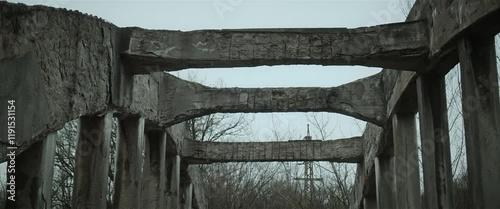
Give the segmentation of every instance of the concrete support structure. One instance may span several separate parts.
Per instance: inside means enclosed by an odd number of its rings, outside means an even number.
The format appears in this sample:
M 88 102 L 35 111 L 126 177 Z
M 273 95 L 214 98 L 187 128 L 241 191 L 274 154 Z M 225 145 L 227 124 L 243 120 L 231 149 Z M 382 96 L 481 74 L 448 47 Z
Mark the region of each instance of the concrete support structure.
M 483 209 L 500 207 L 500 198 L 497 197 L 500 192 L 500 109 L 499 88 L 497 66 L 495 52 L 495 41 L 493 36 L 480 37 L 467 37 L 461 40 L 459 45 L 462 87 L 462 102 L 467 153 L 469 188 L 469 194 L 472 200 L 472 204 L 469 208 L 478 208 Z
M 376 196 L 372 195 L 373 196 L 365 196 L 363 202 L 363 208 L 366 209 L 377 209 L 377 200 Z
M 112 113 L 107 113 L 101 116 L 85 116 L 80 118 L 78 132 L 78 143 L 76 151 L 76 157 L 74 177 L 74 183 L 72 195 L 72 208 L 77 209 L 105 209 L 107 205 L 107 200 L 106 200 L 110 150 L 110 145 L 112 121 Z
M 360 182 L 364 181 L 364 164 L 362 163 L 357 163 L 356 174 L 356 178 L 355 178 L 353 190 L 352 195 L 350 200 L 352 203 L 349 207 L 349 209 L 356 209 L 361 207 L 361 204 L 363 204 L 363 202 L 358 202 L 357 199 L 363 198 L 364 194 L 363 195 L 364 190 L 363 186 Z
M 145 155 L 143 172 L 143 192 L 142 208 L 155 209 L 161 209 L 165 208 L 166 201 L 165 197 L 166 189 L 166 180 L 167 176 L 166 169 L 166 157 L 167 153 L 166 149 L 167 143 L 167 136 L 166 132 L 151 131 L 146 134 L 145 145 Z
M 52 183 L 54 168 L 55 143 L 57 135 L 55 132 L 47 136 L 44 140 L 36 142 L 27 150 L 18 155 L 16 158 L 15 170 L 17 175 L 13 175 L 15 183 L 15 201 L 8 200 L 5 208 L 33 209 L 50 209 L 52 205 Z M 10 182 L 8 178 L 6 182 Z M 9 184 L 6 188 L 9 189 Z
M 377 206 L 380 209 L 396 209 L 396 193 L 395 189 L 396 189 L 394 180 L 394 157 L 390 156 L 380 156 L 375 159 L 375 162 L 376 190 Z
M 182 197 L 183 197 L 181 202 L 182 204 L 181 209 L 192 209 L 193 193 L 193 185 L 192 183 L 188 183 L 182 187 L 182 191 L 183 193 Z
M 142 153 L 144 149 L 144 118 L 138 117 L 128 117 L 123 119 L 119 119 L 118 128 L 118 135 L 115 174 L 113 203 L 113 207 L 117 209 L 137 209 L 141 208 L 141 200 L 142 170 L 142 161 L 143 163 Z
M 395 160 L 394 164 L 396 193 L 396 208 L 417 209 L 421 209 L 421 202 L 420 187 L 418 151 L 416 127 L 415 113 L 398 113 L 393 116 L 392 122 L 393 124 L 394 160 Z
M 167 208 L 170 209 L 180 209 L 181 205 L 180 204 L 180 169 L 181 159 L 179 155 L 175 155 L 173 156 L 169 156 L 167 159 L 167 171 L 169 175 L 168 176 L 167 185 L 168 189 L 167 196 Z
M 96 116 L 105 112 L 113 112 L 126 117 L 133 115 L 144 117 L 152 129 L 167 129 L 173 125 L 193 118 L 214 113 L 297 112 L 336 112 L 369 122 L 363 135 L 362 154 L 356 149 L 343 149 L 343 155 L 316 152 L 318 148 L 295 149 L 293 142 L 279 144 L 288 153 L 269 157 L 256 156 L 264 145 L 234 143 L 214 146 L 208 149 L 198 147 L 188 155 L 216 161 L 262 161 L 271 159 L 281 161 L 305 158 L 303 154 L 310 160 L 325 159 L 342 160 L 359 163 L 350 209 L 371 208 L 374 204 L 374 188 L 378 208 L 417 208 L 415 176 L 411 171 L 414 154 L 414 125 L 407 113 L 420 112 L 425 198 L 425 208 L 453 208 L 450 154 L 444 75 L 460 61 L 462 73 L 463 112 L 468 160 L 470 194 L 473 203 L 468 208 L 500 208 L 500 176 L 500 108 L 493 36 L 500 32 L 500 0 L 416 0 L 405 22 L 349 29 L 339 28 L 258 29 L 177 31 L 122 28 L 101 19 L 77 12 L 43 6 L 30 6 L 0 1 L 0 103 L 15 99 L 17 115 L 23 117 L 15 122 L 19 170 L 28 175 L 19 177 L 18 189 L 23 206 L 8 204 L 8 208 L 38 208 L 48 206 L 49 171 L 43 171 L 44 164 L 50 164 L 50 145 L 37 142 L 72 119 L 83 116 L 79 128 L 72 206 L 76 209 L 105 209 L 111 115 Z M 289 64 L 356 65 L 386 68 L 381 73 L 340 86 L 327 88 L 210 88 L 196 83 L 183 81 L 162 72 L 191 68 L 245 67 Z M 123 203 L 140 197 L 140 156 L 142 142 L 135 147 L 122 144 L 119 149 L 132 147 L 134 155 L 120 155 L 115 199 L 119 208 L 160 207 L 155 201 Z M 168 162 L 160 156 L 160 176 L 167 176 L 165 190 L 168 201 L 167 208 L 181 208 L 180 199 L 186 191 L 179 188 L 181 176 L 180 163 L 188 138 L 180 128 L 167 150 L 159 153 L 177 155 Z M 148 151 L 147 174 L 152 181 L 158 181 L 157 156 L 155 151 Z M 8 160 L 5 147 L 12 143 L 4 136 L 12 130 L 0 125 L 0 161 Z M 121 128 L 121 134 L 136 131 L 137 140 L 142 137 L 137 125 L 130 129 Z M 205 198 L 199 186 L 192 180 L 197 199 Z M 2 109 L 0 118 L 6 118 L 13 113 Z M 125 181 L 131 179 L 138 184 L 128 187 Z M 254 151 L 244 155 L 241 150 Z M 39 173 L 43 180 L 35 178 Z M 307 156 L 312 149 L 313 156 Z M 126 200 L 132 194 L 139 194 Z
M 453 200 L 451 163 L 447 108 L 445 83 L 444 76 L 435 76 L 421 75 L 417 80 L 418 108 L 419 112 L 422 154 L 424 186 L 424 200 L 426 208 L 444 209 L 453 207 Z

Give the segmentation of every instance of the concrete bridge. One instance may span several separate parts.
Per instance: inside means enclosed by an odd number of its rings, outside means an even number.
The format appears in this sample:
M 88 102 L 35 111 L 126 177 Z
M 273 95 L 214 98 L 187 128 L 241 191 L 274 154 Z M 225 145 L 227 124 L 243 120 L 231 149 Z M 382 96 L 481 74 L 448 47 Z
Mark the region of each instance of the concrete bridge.
M 199 163 L 258 161 L 327 161 L 356 163 L 358 166 L 351 208 L 419 208 L 422 204 L 430 208 L 452 208 L 450 153 L 444 76 L 455 64 L 460 64 L 469 180 L 469 193 L 473 203 L 472 208 L 500 208 L 500 105 L 495 54 L 494 37 L 500 30 L 500 0 L 445 1 L 439 0 L 417 0 L 405 22 L 356 28 L 205 30 L 187 32 L 133 28 L 120 28 L 99 18 L 63 9 L 0 2 L 0 96 L 2 125 L 0 129 L 1 161 L 11 161 L 15 152 L 16 202 L 8 201 L 7 208 L 50 208 L 51 185 L 56 133 L 69 120 L 79 119 L 78 142 L 72 208 L 98 209 L 107 207 L 105 197 L 110 147 L 111 120 L 115 116 L 119 120 L 114 203 L 114 208 L 204 208 L 203 189 L 198 185 L 200 178 L 195 168 Z M 214 113 L 285 112 L 311 112 L 316 111 L 340 113 L 369 122 L 362 136 L 331 141 L 237 143 L 197 142 L 190 139 L 185 126 L 185 120 Z M 253 66 L 287 64 L 356 65 L 385 68 L 381 73 L 340 86 L 328 88 L 211 88 L 177 78 L 163 72 L 194 68 Z M 415 115 L 419 113 L 425 199 L 420 199 L 419 167 Z M 5 119 L 15 114 L 15 124 L 5 125 Z M 142 166 L 142 151 L 147 155 Z

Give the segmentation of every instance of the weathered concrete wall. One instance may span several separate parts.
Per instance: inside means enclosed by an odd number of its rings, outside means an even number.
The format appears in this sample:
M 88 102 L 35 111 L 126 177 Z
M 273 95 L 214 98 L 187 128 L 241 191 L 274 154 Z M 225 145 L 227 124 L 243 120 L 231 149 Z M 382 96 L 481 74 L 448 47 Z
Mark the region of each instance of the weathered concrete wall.
M 1 29 L 0 34 L 0 102 L 6 105 L 6 100 L 16 100 L 16 143 L 22 150 L 45 135 L 62 127 L 66 122 L 84 115 L 98 114 L 115 109 L 120 113 L 142 115 L 147 120 L 158 124 L 157 112 L 158 108 L 158 89 L 162 72 L 146 75 L 130 76 L 131 81 L 126 89 L 113 79 L 121 71 L 119 54 L 113 53 L 119 49 L 119 31 L 117 27 L 101 19 L 74 11 L 40 6 L 29 6 L 4 2 L 0 2 Z M 0 132 L 1 136 L 6 136 L 6 126 L 0 126 Z M 0 113 L 0 118 L 6 118 L 6 108 L 1 108 Z M 0 147 L 6 147 L 7 140 L 2 137 L 0 141 Z M 112 84 L 120 91 L 112 91 Z M 114 93 L 117 101 L 110 100 Z M 0 161 L 4 161 L 5 155 L 1 154 Z M 118 100 L 127 100 L 127 102 L 118 102 Z
M 171 150 L 168 154 L 176 154 L 181 155 L 183 150 L 185 150 L 184 146 L 189 146 L 191 145 L 187 142 L 190 140 L 189 127 L 187 126 L 187 122 L 182 122 L 184 123 L 179 123 L 171 126 L 167 128 L 167 133 L 168 131 L 169 137 L 174 141 L 171 141 L 171 143 L 175 143 L 175 150 Z
M 124 104 L 118 108 L 120 112 L 123 112 L 129 114 L 137 114 L 142 116 L 148 120 L 158 124 L 159 120 L 158 112 L 159 90 L 164 72 L 159 72 L 148 75 L 137 75 L 133 76 L 133 80 L 132 99 L 130 104 Z
M 5 2 L 0 2 L 0 63 L 0 75 L 1 103 L 5 104 L 6 99 L 16 99 L 17 119 L 17 145 L 26 146 L 32 143 L 40 136 L 62 127 L 64 123 L 80 116 L 103 112 L 107 109 L 110 96 L 109 74 L 113 64 L 112 59 L 112 38 L 116 27 L 101 19 L 72 11 L 39 6 L 33 6 L 17 5 Z M 3 107 L 0 113 L 0 118 L 7 118 Z M 3 125 L 0 134 L 5 137 L 5 130 Z M 6 156 L 2 154 L 1 159 Z

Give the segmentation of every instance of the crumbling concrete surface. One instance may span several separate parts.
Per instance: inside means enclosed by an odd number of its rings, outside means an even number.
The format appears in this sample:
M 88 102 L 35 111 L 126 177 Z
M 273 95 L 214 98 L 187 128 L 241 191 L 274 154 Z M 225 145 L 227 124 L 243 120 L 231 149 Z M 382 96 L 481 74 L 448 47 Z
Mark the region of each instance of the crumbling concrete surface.
M 125 59 L 133 66 L 131 73 L 149 73 L 153 71 L 176 70 L 190 68 L 203 68 L 272 65 L 301 64 L 336 65 L 361 65 L 373 67 L 384 67 L 405 70 L 415 70 L 414 66 L 422 61 L 428 53 L 428 39 L 426 23 L 422 21 L 416 21 L 350 29 L 344 28 L 276 29 L 205 30 L 183 32 L 179 31 L 159 30 L 147 30 L 139 28 L 127 28 L 129 47 L 124 51 Z
M 103 20 L 77 12 L 40 6 L 29 6 L 0 2 L 0 75 L 0 102 L 5 105 L 7 100 L 16 100 L 16 144 L 24 148 L 49 132 L 56 130 L 62 127 L 64 123 L 85 114 L 95 114 L 103 112 L 107 109 L 110 96 L 110 90 L 109 77 L 113 62 L 112 39 L 115 26 Z M 1 125 L 0 134 L 6 137 L 6 127 Z M 0 118 L 6 118 L 6 109 L 2 108 Z M 6 143 L 6 138 L 1 138 L 1 144 Z M 2 160 L 6 155 L 0 155 Z

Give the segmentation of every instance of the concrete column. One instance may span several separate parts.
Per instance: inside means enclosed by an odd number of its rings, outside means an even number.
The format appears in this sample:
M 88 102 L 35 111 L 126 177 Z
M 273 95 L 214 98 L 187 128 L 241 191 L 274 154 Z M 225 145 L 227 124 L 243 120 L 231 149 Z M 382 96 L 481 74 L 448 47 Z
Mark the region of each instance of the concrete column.
M 377 204 L 378 209 L 396 209 L 396 199 L 394 177 L 394 160 L 392 156 L 380 156 L 375 159 L 376 190 Z
M 106 198 L 109 163 L 110 147 L 112 120 L 112 113 L 108 113 L 101 116 L 86 116 L 80 118 L 78 133 L 78 143 L 76 152 L 76 156 L 72 202 L 72 209 L 105 209 L 107 202 Z
M 363 200 L 363 209 L 377 209 L 377 200 L 376 196 L 372 195 L 370 196 L 365 196 Z
M 16 185 L 16 197 L 15 201 L 8 200 L 7 203 L 6 208 L 38 209 L 51 209 L 52 183 L 54 168 L 55 143 L 57 135 L 56 133 L 51 133 L 46 138 L 31 145 L 28 149 L 16 156 L 16 173 L 15 177 Z
M 441 209 L 453 207 L 452 175 L 451 168 L 451 159 L 448 126 L 448 121 L 445 83 L 444 76 L 430 75 L 422 75 L 417 78 L 417 89 L 421 139 L 421 144 L 423 167 L 424 191 L 424 200 L 425 208 L 432 208 Z
M 471 208 L 500 208 L 500 199 L 498 194 L 500 194 L 500 105 L 498 75 L 496 63 L 495 41 L 493 36 L 488 37 L 467 37 L 459 41 L 459 50 L 461 71 L 462 87 L 462 102 L 468 167 L 469 193 L 472 200 L 472 205 L 467 206 Z
M 142 153 L 144 149 L 144 118 L 136 117 L 129 117 L 124 119 L 120 119 L 118 125 L 118 134 L 116 162 L 114 187 L 113 206 L 116 209 L 136 209 L 141 208 L 141 196 L 142 174 Z
M 167 209 L 180 209 L 180 162 L 180 155 L 176 155 L 174 156 L 169 157 L 167 164 L 168 164 L 168 168 L 167 172 L 169 173 L 168 181 L 167 186 L 168 184 L 167 201 Z
M 155 209 L 163 209 L 165 206 L 165 201 L 166 201 L 164 196 L 166 188 L 166 175 L 167 177 L 165 166 L 166 168 L 166 132 L 150 132 L 146 134 L 145 146 L 144 175 L 143 173 L 144 178 L 143 183 L 143 197 L 142 208 Z
M 396 198 L 396 208 L 417 209 L 421 209 L 420 183 L 419 172 L 418 149 L 415 117 L 415 113 L 398 113 L 393 116 L 392 122 L 393 126 L 394 156 L 395 162 L 394 166 L 395 172 Z

